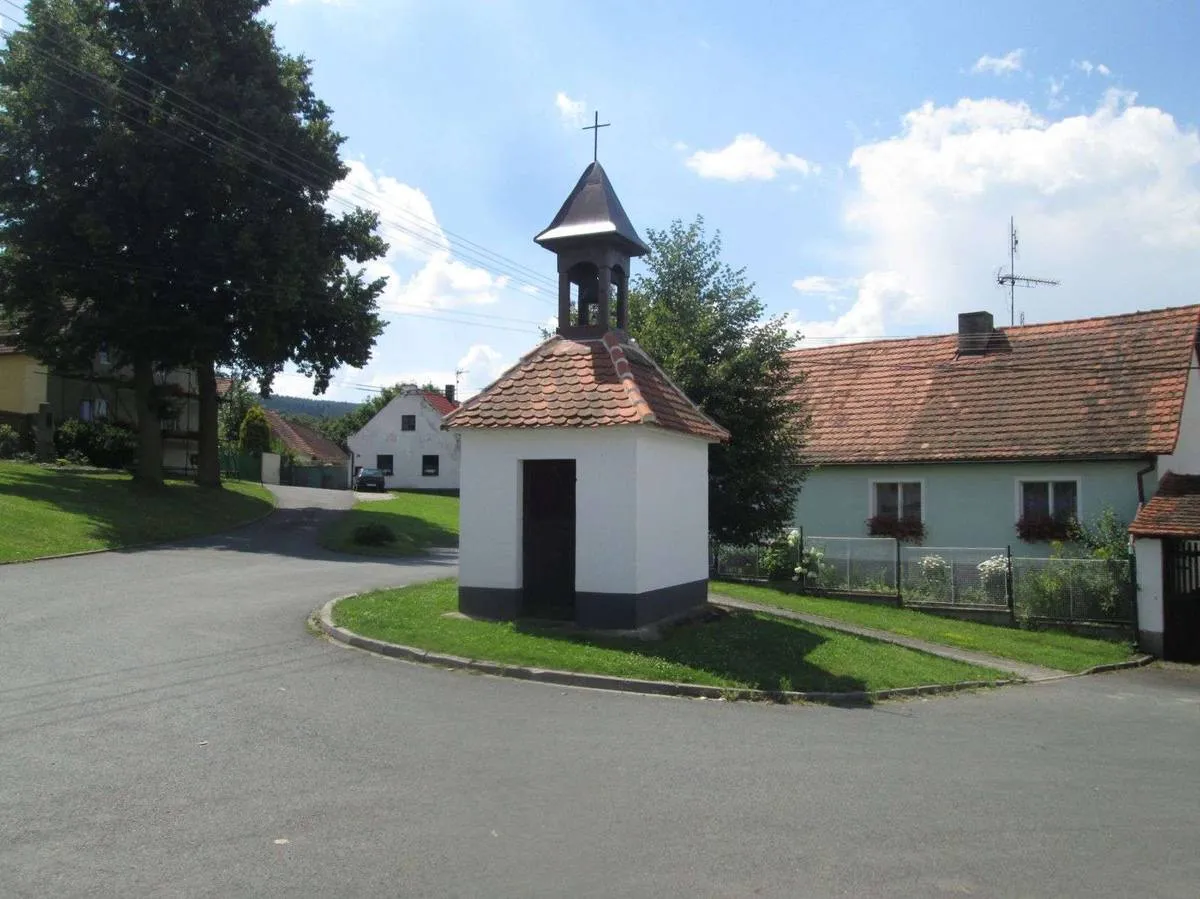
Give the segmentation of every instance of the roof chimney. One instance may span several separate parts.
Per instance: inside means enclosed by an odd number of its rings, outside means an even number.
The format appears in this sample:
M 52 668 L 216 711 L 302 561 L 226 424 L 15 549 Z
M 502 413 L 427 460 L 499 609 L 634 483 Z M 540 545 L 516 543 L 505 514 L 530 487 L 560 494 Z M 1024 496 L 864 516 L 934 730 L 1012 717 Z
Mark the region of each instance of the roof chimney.
M 990 337 L 994 330 L 993 316 L 990 312 L 981 311 L 977 312 L 960 313 L 958 317 L 958 338 L 957 347 L 958 355 L 982 355 L 986 354 Z
M 447 384 L 444 388 L 444 394 L 446 399 L 451 403 L 455 402 L 455 385 L 451 384 Z

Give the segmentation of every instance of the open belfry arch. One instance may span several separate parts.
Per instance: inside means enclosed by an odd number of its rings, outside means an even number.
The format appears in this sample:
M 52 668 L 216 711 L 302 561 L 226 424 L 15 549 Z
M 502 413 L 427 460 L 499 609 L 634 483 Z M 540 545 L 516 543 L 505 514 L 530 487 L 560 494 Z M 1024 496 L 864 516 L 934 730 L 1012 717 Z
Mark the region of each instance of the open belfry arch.
M 444 426 L 462 434 L 459 609 L 465 614 L 490 618 L 547 617 L 571 619 L 588 628 L 632 629 L 690 612 L 707 601 L 708 545 L 708 446 L 728 439 L 728 432 L 705 415 L 628 335 L 630 261 L 649 252 L 624 210 L 603 168 L 596 161 L 588 166 L 553 220 L 534 240 L 558 257 L 558 331 L 444 420 Z

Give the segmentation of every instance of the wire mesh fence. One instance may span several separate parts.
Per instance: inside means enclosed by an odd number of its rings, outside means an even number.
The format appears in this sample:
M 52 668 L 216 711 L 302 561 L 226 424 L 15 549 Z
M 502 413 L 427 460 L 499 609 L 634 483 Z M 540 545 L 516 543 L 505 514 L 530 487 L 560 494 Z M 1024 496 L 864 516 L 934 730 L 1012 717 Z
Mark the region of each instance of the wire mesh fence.
M 758 545 L 714 547 L 712 563 L 712 577 L 787 582 L 806 590 L 899 597 L 904 605 L 1010 611 L 1014 619 L 1114 624 L 1126 625 L 1133 622 L 1136 586 L 1132 561 L 1083 558 L 1012 558 L 1007 547 L 938 547 L 914 546 L 883 537 L 822 537 L 792 532 Z
M 897 542 L 894 538 L 880 537 L 812 537 L 805 535 L 802 542 L 806 574 L 804 582 L 806 586 L 827 590 L 872 593 L 895 596 L 897 592 Z
M 1008 555 L 1006 548 L 942 547 L 905 546 L 900 549 L 901 593 L 905 603 L 996 608 L 1006 609 L 1008 605 L 1007 566 Z
M 1012 558 L 1013 611 L 1017 618 L 1109 623 L 1133 621 L 1136 588 L 1132 564 L 1127 560 L 1052 558 Z

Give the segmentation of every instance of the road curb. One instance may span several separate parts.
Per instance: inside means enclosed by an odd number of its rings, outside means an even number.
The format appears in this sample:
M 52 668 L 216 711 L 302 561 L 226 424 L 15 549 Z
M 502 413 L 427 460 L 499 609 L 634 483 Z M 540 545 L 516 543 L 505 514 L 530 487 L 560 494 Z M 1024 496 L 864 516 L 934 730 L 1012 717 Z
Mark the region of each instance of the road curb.
M 331 639 L 353 647 L 397 659 L 451 669 L 475 671 L 496 676 L 550 684 L 622 692 L 710 699 L 760 701 L 783 703 L 817 703 L 831 705 L 867 705 L 881 700 L 944 694 L 1021 683 L 1015 679 L 992 681 L 971 681 L 869 691 L 837 692 L 771 691 L 748 688 L 728 688 L 704 685 L 656 681 L 515 665 L 467 658 L 384 641 L 364 636 L 336 625 L 331 619 L 334 605 L 352 595 L 333 598 L 310 617 L 323 633 Z
M 272 506 L 264 513 L 254 518 L 222 530 L 165 541 L 152 541 L 98 549 L 12 560 L 0 560 L 0 566 L 19 565 L 46 561 L 66 559 L 109 553 L 130 551 L 162 546 L 210 537 L 221 534 L 232 533 L 263 521 L 279 509 L 272 493 Z
M 1145 654 L 1132 659 L 1120 662 L 1108 663 L 1097 665 L 1078 673 L 1073 676 L 1083 676 L 1143 667 L 1153 663 L 1156 659 L 1151 655 Z

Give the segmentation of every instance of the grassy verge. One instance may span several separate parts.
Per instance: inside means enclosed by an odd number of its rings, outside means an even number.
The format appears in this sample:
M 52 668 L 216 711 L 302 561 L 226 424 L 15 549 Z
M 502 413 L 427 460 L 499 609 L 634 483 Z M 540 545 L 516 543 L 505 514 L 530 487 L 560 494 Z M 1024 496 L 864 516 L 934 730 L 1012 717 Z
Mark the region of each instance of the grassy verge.
M 320 541 L 326 548 L 341 552 L 383 556 L 409 556 L 431 547 L 457 547 L 459 501 L 458 497 L 417 492 L 399 491 L 389 500 L 359 502 L 354 508 L 331 523 L 321 534 Z M 364 546 L 353 543 L 353 532 L 361 525 L 376 523 L 387 526 L 397 538 L 394 543 L 381 546 Z
M 645 679 L 772 690 L 827 691 L 875 690 L 915 685 L 1004 678 L 997 672 L 936 657 L 892 645 L 752 613 L 734 613 L 712 621 L 679 627 L 657 643 L 632 639 L 584 637 L 525 622 L 492 623 L 445 615 L 457 609 L 456 583 L 450 579 L 361 595 L 339 602 L 332 613 L 335 623 L 360 634 L 388 641 L 480 660 Z
M 1025 630 L 951 619 L 912 610 L 828 598 L 801 596 L 763 587 L 714 581 L 710 591 L 739 599 L 822 616 L 859 625 L 877 628 L 939 644 L 988 653 L 1000 657 L 1067 671 L 1081 671 L 1096 665 L 1126 660 L 1133 654 L 1128 643 L 1082 636 L 1054 630 Z
M 261 485 L 230 481 L 222 491 L 203 490 L 186 481 L 169 481 L 162 490 L 149 491 L 136 486 L 129 475 L 122 473 L 77 473 L 21 463 L 0 462 L 0 561 L 20 561 L 50 555 L 114 548 L 135 544 L 167 541 L 218 532 L 257 518 L 273 508 L 273 498 Z

